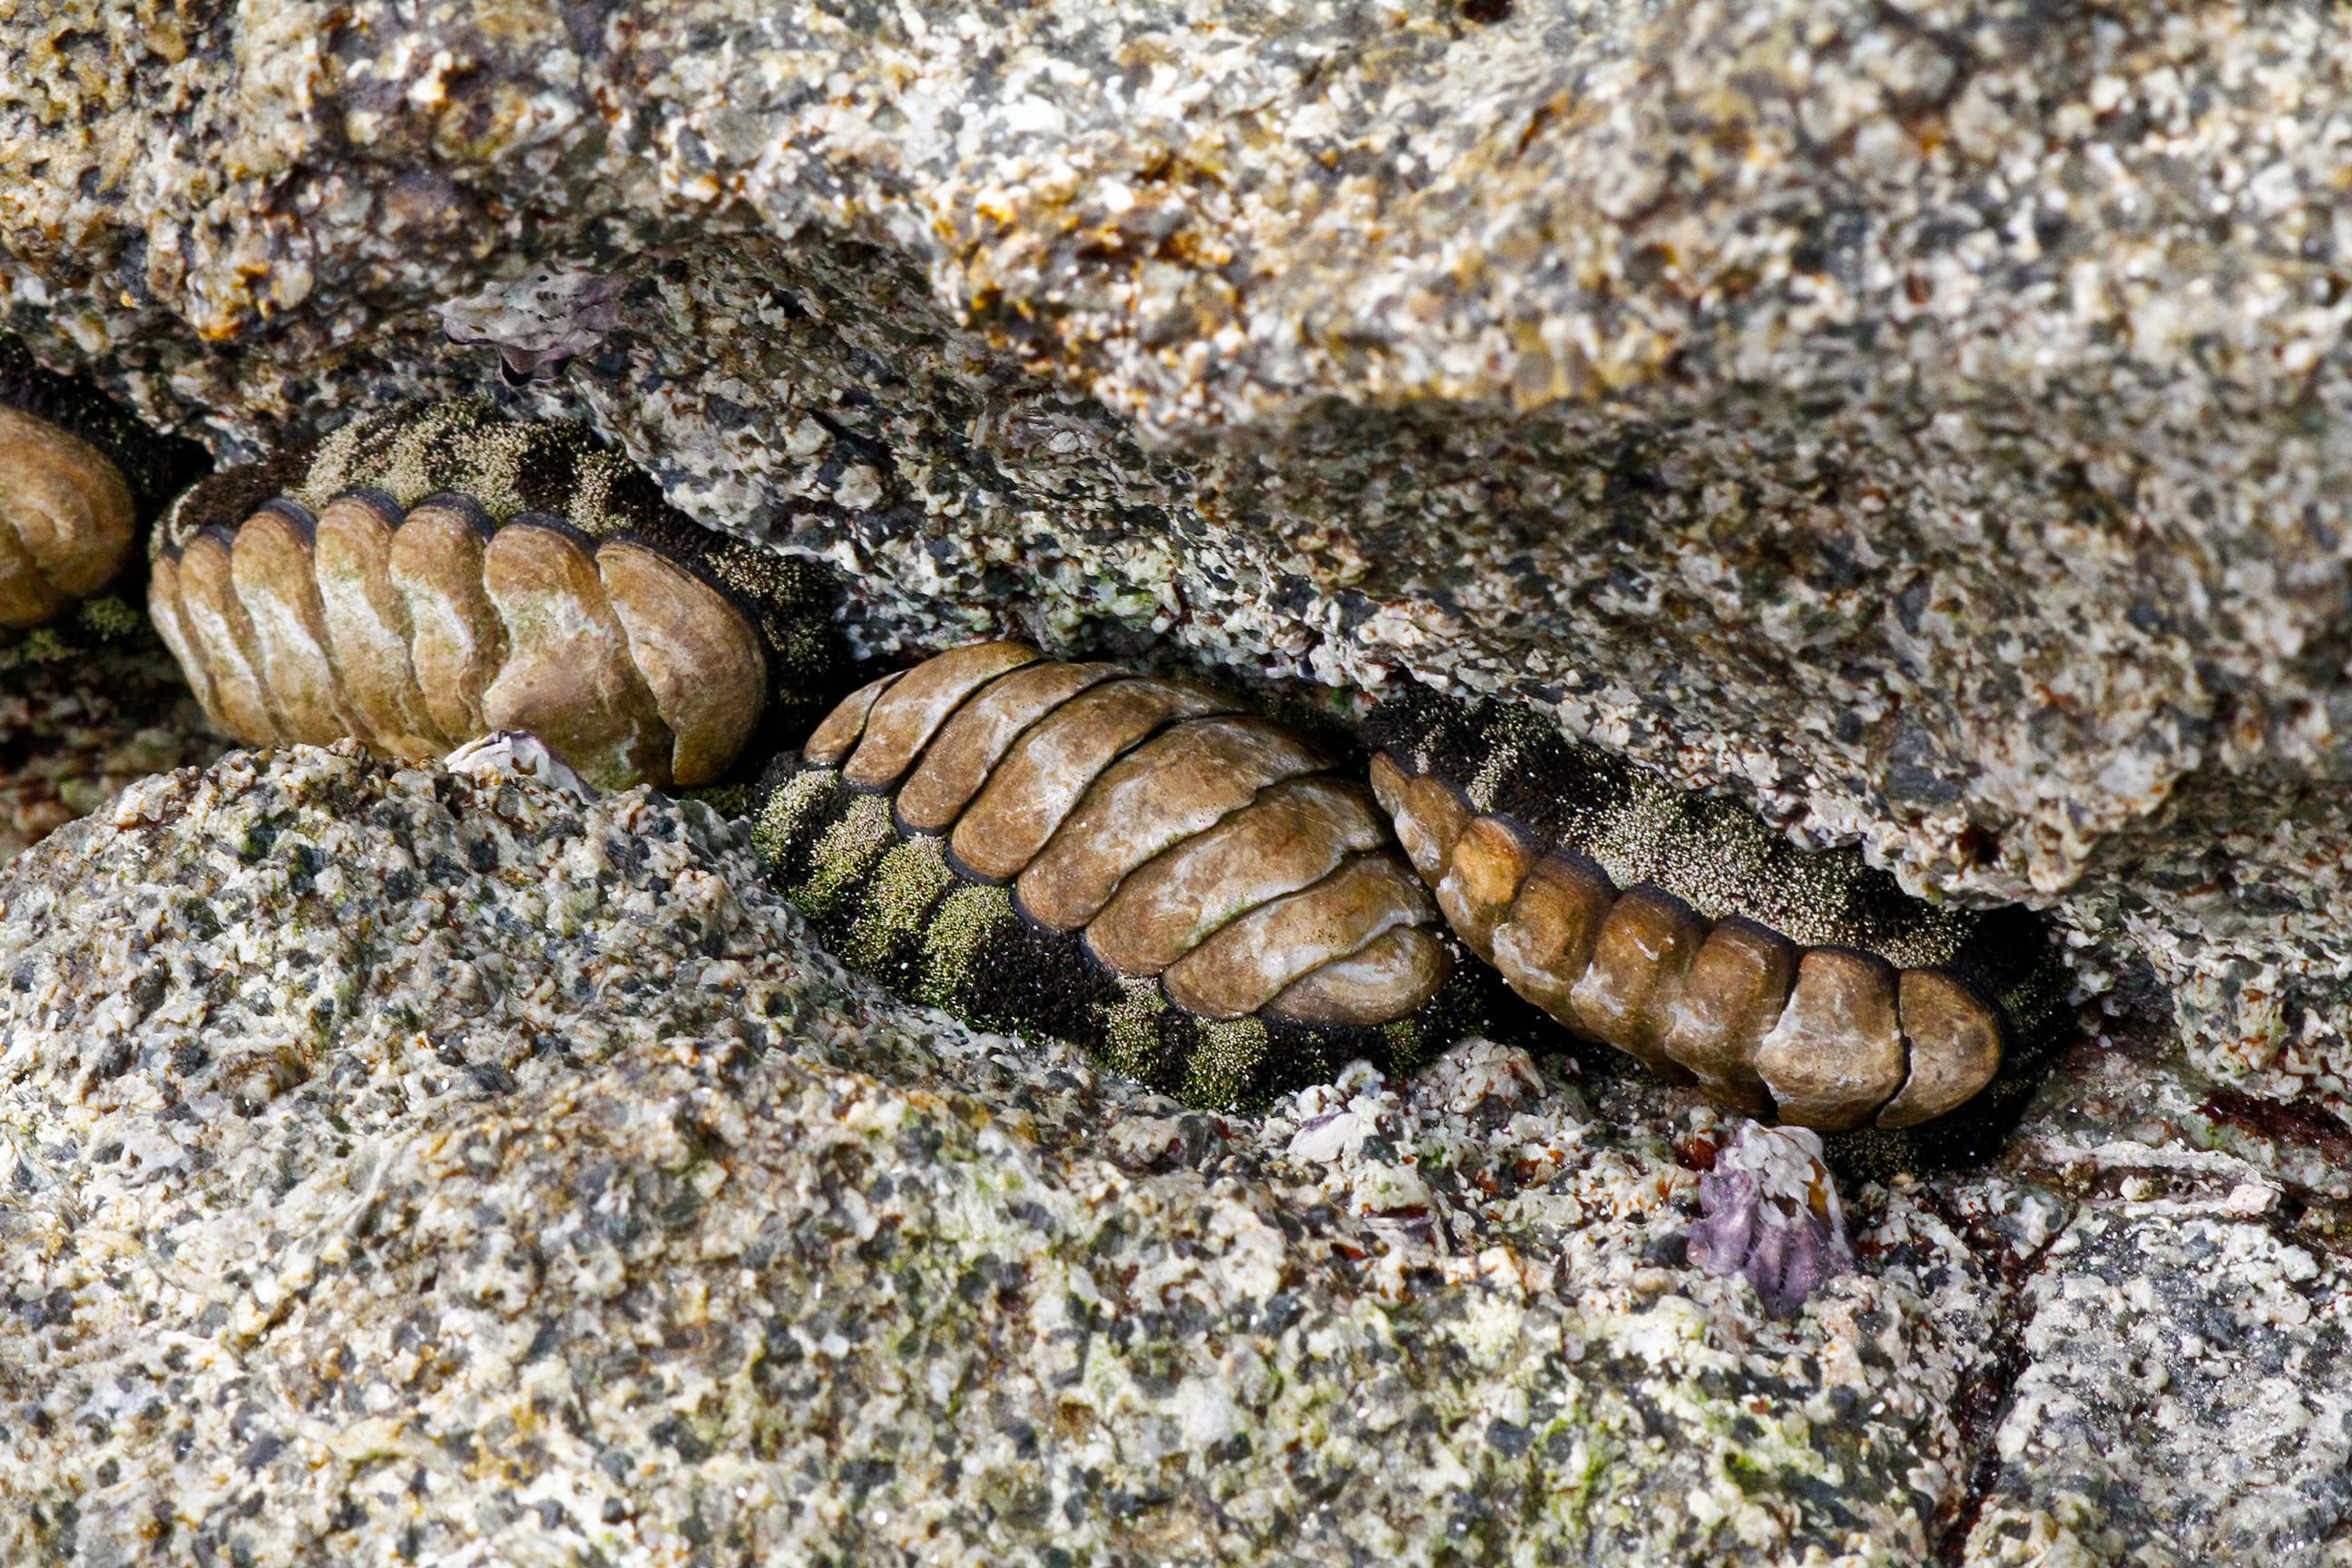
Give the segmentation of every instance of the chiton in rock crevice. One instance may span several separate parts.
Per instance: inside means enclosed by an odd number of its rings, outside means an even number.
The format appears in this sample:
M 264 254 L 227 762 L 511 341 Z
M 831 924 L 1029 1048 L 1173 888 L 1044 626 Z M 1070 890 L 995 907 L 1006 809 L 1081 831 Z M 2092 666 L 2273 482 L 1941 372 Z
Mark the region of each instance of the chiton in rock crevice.
M 483 402 L 415 405 L 349 425 L 318 443 L 204 481 L 177 501 L 156 532 L 150 612 L 214 721 L 248 743 L 326 742 L 347 737 L 404 760 L 426 760 L 494 730 L 528 730 L 598 786 L 691 787 L 719 780 L 742 751 L 771 705 L 805 700 L 834 658 L 826 571 L 704 529 L 667 505 L 650 478 L 574 426 L 502 420 Z
M 959 647 L 856 691 L 763 779 L 753 839 L 776 879 L 845 963 L 984 1026 L 1040 1031 L 1078 1043 L 1111 1067 L 1198 1105 L 1237 1109 L 1328 1076 L 1357 1057 L 1407 1068 L 1484 1019 L 1497 993 L 1462 954 L 1361 783 L 1337 776 L 1318 749 L 1215 689 L 1106 665 L 1051 662 L 1024 645 L 998 642 Z
M 212 466 L 201 445 L 154 431 L 95 389 L 39 367 L 20 340 L 0 333 L 0 635 L 51 625 L 76 603 L 103 593 L 135 557 L 138 534 L 173 494 Z
M 1914 1129 L 1973 1106 L 2051 1042 L 2067 1002 L 2065 973 L 2039 919 L 2022 909 L 1968 910 L 1916 900 L 1853 852 L 1801 850 L 1731 800 L 1679 790 L 1594 746 L 1571 741 L 1534 711 L 1500 700 L 1466 704 L 1419 689 L 1377 707 L 1365 727 L 1372 786 L 1408 854 L 1457 934 L 1519 994 L 1580 1037 L 1615 1047 L 1671 1080 L 1700 1083 L 1713 1097 L 1745 1112 L 1831 1131 Z

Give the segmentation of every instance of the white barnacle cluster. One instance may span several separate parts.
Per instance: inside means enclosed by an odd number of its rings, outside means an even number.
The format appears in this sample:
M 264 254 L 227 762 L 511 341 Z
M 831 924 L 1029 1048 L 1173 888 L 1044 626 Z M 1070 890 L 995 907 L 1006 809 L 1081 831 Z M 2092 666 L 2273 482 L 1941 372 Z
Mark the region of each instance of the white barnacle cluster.
M 159 531 L 148 600 L 152 616 L 214 722 L 249 743 L 327 742 L 348 737 L 402 760 L 425 761 L 490 731 L 528 731 L 597 785 L 694 786 L 722 775 L 759 723 L 772 676 L 759 623 L 695 559 L 693 525 L 653 507 L 619 504 L 635 470 L 564 427 L 499 422 L 473 405 L 443 405 L 350 426 L 284 473 L 229 474 L 189 492 Z
M 833 771 L 850 790 L 889 794 L 892 825 L 904 838 L 940 842 L 948 868 L 966 883 L 1009 888 L 1016 909 L 1045 930 L 1075 937 L 1114 976 L 1160 983 L 1170 1003 L 1203 1020 L 1264 1016 L 1307 1026 L 1370 1027 L 1403 1018 L 1426 1004 L 1445 981 L 1452 963 L 1433 908 L 1361 784 L 1334 776 L 1313 746 L 1217 692 L 1186 682 L 1139 676 L 1112 665 L 1054 663 L 1021 644 L 997 642 L 958 648 L 853 693 L 813 733 L 802 753 L 804 769 Z

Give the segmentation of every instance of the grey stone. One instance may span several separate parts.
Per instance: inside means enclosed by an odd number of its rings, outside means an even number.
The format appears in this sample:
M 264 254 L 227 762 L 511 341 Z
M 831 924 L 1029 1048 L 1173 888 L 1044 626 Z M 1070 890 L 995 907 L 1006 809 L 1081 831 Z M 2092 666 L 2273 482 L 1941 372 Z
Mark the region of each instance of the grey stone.
M 211 760 L 227 744 L 210 731 L 166 650 L 147 634 L 110 641 L 44 632 L 0 651 L 0 864 L 63 825 L 103 804 L 121 789 L 151 773 Z
M 0 110 L 0 309 L 47 353 L 236 453 L 407 395 L 480 390 L 498 364 L 441 339 L 442 313 L 559 269 L 631 279 L 611 331 L 521 403 L 593 419 L 703 521 L 848 568 L 862 645 L 887 650 L 1010 626 L 1066 650 L 1133 652 L 1362 693 L 1401 678 L 1517 693 L 1689 783 L 1732 789 L 1806 837 L 1864 843 L 1915 883 L 1967 896 L 2048 899 L 2084 938 L 2086 988 L 2149 963 L 2205 1060 L 2263 1093 L 2340 1092 L 2352 1054 L 2352 947 L 2346 944 L 2351 539 L 2344 510 L 2346 20 L 2325 8 L 2025 4 L 1338 4 L 849 7 L 729 0 L 438 9 L 256 4 L 198 27 L 163 9 L 72 1 L 12 18 Z
M 0 17 L 0 325 L 232 458 L 415 395 L 480 394 L 594 424 L 705 523 L 841 566 L 853 639 L 881 655 L 983 632 L 1213 670 L 1347 708 L 1400 679 L 1516 695 L 1685 784 L 1728 789 L 1806 841 L 1858 842 L 1922 890 L 2048 904 L 2069 942 L 2090 1027 L 2011 1139 L 1966 1171 L 1848 1191 L 1855 1263 L 1786 1321 L 1688 1257 L 1699 1163 L 1730 1131 L 1680 1092 L 1483 1049 L 1408 1084 L 1352 1078 L 1247 1125 L 1143 1102 L 1043 1043 L 980 1040 L 842 980 L 758 887 L 730 826 L 638 795 L 593 803 L 309 752 L 151 784 L 0 870 L 0 1118 L 11 1155 L 0 1472 L 9 1552 L 80 1558 L 591 1552 L 1103 1561 L 1396 1558 L 2056 1563 L 2346 1561 L 2341 1250 L 2352 1190 L 2352 528 L 2347 525 L 2347 20 L 2324 7 L 1836 0 L 837 6 L 728 0 L 427 8 L 253 0 L 228 15 L 63 0 Z M 628 279 L 592 310 L 530 295 L 541 273 Z
M 1967 1473 L 1958 1398 L 1983 1368 L 2000 1289 L 1925 1191 L 1872 1189 L 1853 1226 L 1866 1268 L 1826 1282 L 1796 1318 L 1768 1318 L 1747 1282 L 1642 1254 L 1694 1217 L 1692 1149 L 1727 1134 L 1710 1110 L 1631 1079 L 1577 1088 L 1569 1065 L 1475 1042 L 1404 1084 L 1357 1068 L 1248 1121 L 1188 1112 L 1045 1045 L 978 1036 L 854 983 L 809 946 L 734 826 L 641 791 L 583 801 L 525 776 L 411 770 L 308 748 L 155 776 L 0 868 L 0 1557 L 67 1563 L 667 1560 L 1142 1563 L 1531 1561 L 1916 1563 L 1956 1509 Z

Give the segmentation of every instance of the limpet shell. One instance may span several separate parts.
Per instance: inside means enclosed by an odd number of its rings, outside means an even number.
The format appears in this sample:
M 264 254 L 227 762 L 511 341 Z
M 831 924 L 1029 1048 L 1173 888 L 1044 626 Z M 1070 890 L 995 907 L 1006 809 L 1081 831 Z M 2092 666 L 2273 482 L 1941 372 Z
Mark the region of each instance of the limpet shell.
M 666 505 L 648 478 L 572 426 L 505 421 L 478 402 L 419 405 L 347 426 L 318 445 L 205 480 L 179 500 L 157 532 L 150 584 L 150 613 L 215 722 L 247 743 L 327 742 L 348 737 L 403 760 L 428 761 L 490 731 L 528 731 L 598 787 L 704 785 L 724 776 L 773 701 L 819 672 L 828 654 L 824 571 L 705 531 Z

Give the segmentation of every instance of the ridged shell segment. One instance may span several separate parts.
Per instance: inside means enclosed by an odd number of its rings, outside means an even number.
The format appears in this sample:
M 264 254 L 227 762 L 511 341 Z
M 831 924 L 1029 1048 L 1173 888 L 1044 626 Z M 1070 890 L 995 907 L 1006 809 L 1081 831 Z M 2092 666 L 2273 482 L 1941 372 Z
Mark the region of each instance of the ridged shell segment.
M 1337 1065 L 1424 1014 L 1454 973 L 1454 948 L 1437 911 L 1362 784 L 1336 776 L 1318 748 L 1214 689 L 1106 666 L 1056 663 L 1017 643 L 960 647 L 856 691 L 819 725 L 803 752 L 772 770 L 756 839 L 772 869 L 851 961 L 918 994 L 987 1019 L 1078 1037 L 1127 1069 L 1197 1100 L 1221 1104 Z M 1270 1059 L 1303 1041 L 1296 1062 Z
M 698 528 L 663 505 L 645 477 L 571 427 L 502 422 L 477 405 L 426 405 L 348 428 L 317 448 L 211 479 L 182 500 L 160 531 L 150 582 L 150 612 L 215 724 L 250 744 L 357 740 L 389 755 L 422 762 L 496 729 L 529 730 L 592 783 L 688 788 L 721 778 L 759 725 L 782 659 L 792 662 L 796 609 L 821 622 L 816 583 Z
M 1979 913 L 1911 900 L 1849 853 L 1799 851 L 1725 801 L 1676 792 L 1501 703 L 1465 706 L 1421 695 L 1383 706 L 1370 723 L 1372 789 L 1414 866 L 1463 943 L 1495 965 L 1513 990 L 1580 1037 L 1617 1047 L 1670 1080 L 1699 1082 L 1715 1099 L 1747 1112 L 1827 1131 L 1914 1128 L 1961 1110 L 1994 1083 L 2013 1047 L 2047 1031 L 2064 997 L 2053 952 L 2023 910 Z
M 0 634 L 46 626 L 58 620 L 73 604 L 103 592 L 134 556 L 139 528 L 153 512 L 168 486 L 174 489 L 208 466 L 201 447 L 152 431 L 92 388 L 39 368 L 17 339 L 0 333 Z

